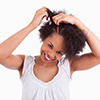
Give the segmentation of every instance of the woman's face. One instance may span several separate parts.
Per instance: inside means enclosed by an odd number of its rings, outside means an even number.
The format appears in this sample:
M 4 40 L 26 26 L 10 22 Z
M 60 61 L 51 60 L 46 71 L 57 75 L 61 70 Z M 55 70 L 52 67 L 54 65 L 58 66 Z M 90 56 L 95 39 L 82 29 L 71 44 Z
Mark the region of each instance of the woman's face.
M 46 63 L 48 63 L 53 62 L 58 60 L 63 56 L 64 52 L 64 47 L 63 49 L 64 41 L 64 40 L 62 36 L 56 33 L 53 33 L 52 35 L 48 37 L 44 40 L 42 45 L 41 48 L 41 55 L 40 56 L 42 61 Z

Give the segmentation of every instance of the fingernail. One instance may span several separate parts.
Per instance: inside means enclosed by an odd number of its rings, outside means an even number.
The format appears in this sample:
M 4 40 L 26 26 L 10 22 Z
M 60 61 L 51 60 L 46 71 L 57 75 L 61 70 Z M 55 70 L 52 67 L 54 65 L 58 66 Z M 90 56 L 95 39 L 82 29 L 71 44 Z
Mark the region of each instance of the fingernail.
M 50 21 L 49 24 L 50 25 L 53 23 Z

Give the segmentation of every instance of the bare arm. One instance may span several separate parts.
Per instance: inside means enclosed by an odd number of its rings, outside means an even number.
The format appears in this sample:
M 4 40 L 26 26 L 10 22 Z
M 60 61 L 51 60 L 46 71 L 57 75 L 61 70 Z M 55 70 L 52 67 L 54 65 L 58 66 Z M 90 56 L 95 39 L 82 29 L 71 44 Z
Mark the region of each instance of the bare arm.
M 77 70 L 83 70 L 91 68 L 99 64 L 100 64 L 100 41 L 91 30 L 89 35 L 88 35 L 86 40 L 92 52 L 90 53 L 79 56 L 76 56 L 71 62 L 70 60 L 71 72 L 72 73 Z M 59 23 L 63 21 L 64 22 L 71 23 L 69 24 L 75 25 L 80 29 L 82 30 L 86 37 L 86 33 L 87 34 L 89 30 L 80 20 L 73 16 L 68 15 L 60 13 L 60 14 L 53 17 L 53 19 L 55 23 L 55 24 L 59 25 Z
M 30 24 L 21 30 L 10 37 L 2 43 L 0 45 L 0 64 L 1 64 L 6 67 L 11 69 L 15 69 L 20 70 L 21 67 L 22 69 L 24 59 L 24 55 L 12 55 L 12 53 L 17 47 L 25 38 L 29 33 L 37 27 L 38 27 L 38 26 L 42 21 L 42 20 L 46 15 L 46 17 L 48 16 L 46 10 L 48 8 L 44 7 L 36 11 L 36 13 L 33 19 Z
M 96 56 L 99 60 L 100 58 L 100 48 L 99 44 L 100 46 L 100 41 L 92 31 L 91 30 L 89 34 L 86 39 L 86 40 L 94 56 Z M 75 25 L 83 31 L 84 31 L 84 33 L 86 36 L 89 30 L 80 20 L 76 19 L 76 21 Z
M 24 57 L 20 55 L 14 56 L 16 55 L 12 55 L 12 53 L 22 41 L 31 31 L 32 30 L 30 26 L 28 26 L 26 27 L 13 35 L 6 40 L 2 43 L 0 45 L 0 64 L 1 64 L 6 67 L 8 68 L 15 69 L 19 69 L 20 66 L 22 66 L 23 59 Z
M 100 41 L 92 31 L 91 30 L 89 34 L 86 39 L 86 40 L 92 52 L 87 54 L 85 54 L 81 56 L 76 56 L 73 60 L 71 65 L 73 70 L 75 71 L 78 70 L 85 70 L 93 67 L 99 64 L 100 64 L 100 48 L 99 44 L 100 46 Z M 75 25 L 83 31 L 85 35 L 87 34 L 89 30 L 80 20 L 76 19 Z

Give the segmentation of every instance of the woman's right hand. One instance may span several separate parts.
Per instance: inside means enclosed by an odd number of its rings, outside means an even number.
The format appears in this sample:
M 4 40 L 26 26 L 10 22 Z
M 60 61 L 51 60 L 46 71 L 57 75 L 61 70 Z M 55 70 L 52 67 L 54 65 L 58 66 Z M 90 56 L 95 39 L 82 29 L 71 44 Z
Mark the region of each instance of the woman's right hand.
M 46 21 L 48 18 L 47 8 L 45 7 L 43 7 L 38 10 L 36 12 L 33 19 L 32 20 L 30 24 L 31 26 L 32 24 L 33 29 L 37 28 L 41 23 L 43 18 L 46 17 Z

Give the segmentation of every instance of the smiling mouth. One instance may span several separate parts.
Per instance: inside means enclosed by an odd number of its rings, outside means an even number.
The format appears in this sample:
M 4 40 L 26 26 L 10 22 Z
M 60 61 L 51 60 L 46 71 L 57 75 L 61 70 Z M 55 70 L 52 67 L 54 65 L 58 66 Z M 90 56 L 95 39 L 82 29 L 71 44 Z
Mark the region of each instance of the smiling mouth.
M 44 52 L 44 59 L 47 61 L 52 61 L 54 59 L 50 59 Z

